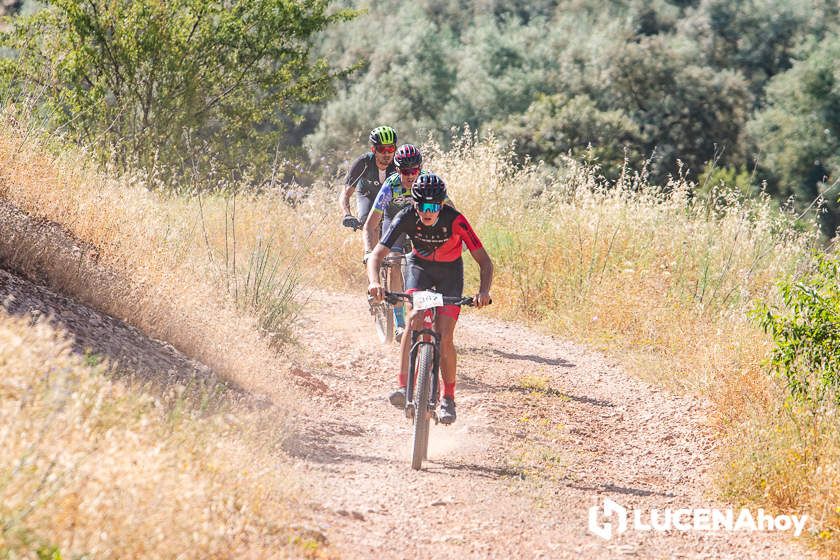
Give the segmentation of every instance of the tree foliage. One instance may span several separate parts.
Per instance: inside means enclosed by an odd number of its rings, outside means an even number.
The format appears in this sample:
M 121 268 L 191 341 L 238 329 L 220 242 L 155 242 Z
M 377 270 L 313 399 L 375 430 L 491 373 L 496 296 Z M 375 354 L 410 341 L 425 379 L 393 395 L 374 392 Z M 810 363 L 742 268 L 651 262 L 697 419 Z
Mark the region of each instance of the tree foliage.
M 7 86 L 44 98 L 56 125 L 69 132 L 80 142 L 97 148 L 97 153 L 123 167 L 139 166 L 163 176 L 183 176 L 197 170 L 222 169 L 242 175 L 271 159 L 283 130 L 299 104 L 321 101 L 332 92 L 333 82 L 341 70 L 330 69 L 325 60 L 314 60 L 310 53 L 312 37 L 334 22 L 352 17 L 352 11 L 327 12 L 328 0 L 241 0 L 230 2 L 200 0 L 47 0 L 47 8 L 13 20 L 12 28 L 2 35 L 2 44 L 15 50 L 16 56 L 2 60 L 2 76 Z
M 834 35 L 819 42 L 805 53 L 803 59 L 795 62 L 789 70 L 774 77 L 767 88 L 767 106 L 756 114 L 748 129 L 758 146 L 764 154 L 763 166 L 775 175 L 778 192 L 782 196 L 794 196 L 803 204 L 807 204 L 823 193 L 828 210 L 824 223 L 828 234 L 833 234 L 840 221 L 837 199 L 840 192 L 840 103 L 840 37 Z
M 496 130 L 504 137 L 513 141 L 516 152 L 522 157 L 538 157 L 551 165 L 560 166 L 565 155 L 586 159 L 601 166 L 602 173 L 609 178 L 617 177 L 625 160 L 638 161 L 643 140 L 641 132 L 635 122 L 621 110 L 600 110 L 592 99 L 585 95 L 579 95 L 569 98 L 562 94 L 538 97 L 525 112 L 496 125 Z
M 810 80 L 801 63 L 831 65 L 839 59 L 832 47 L 840 21 L 840 7 L 835 0 L 546 0 L 518 5 L 501 1 L 422 0 L 408 5 L 394 0 L 372 3 L 365 16 L 327 31 L 320 44 L 321 53 L 332 53 L 347 65 L 358 57 L 369 61 L 362 71 L 347 78 L 337 99 L 328 102 L 318 116 L 316 131 L 306 140 L 313 156 L 358 150 L 364 131 L 380 121 L 394 124 L 406 140 L 422 141 L 429 133 L 445 146 L 451 129 L 466 124 L 485 133 L 492 129 L 502 140 L 515 141 L 519 155 L 555 165 L 566 152 L 597 158 L 604 170 L 619 169 L 628 157 L 631 167 L 645 165 L 653 181 L 663 182 L 681 166 L 696 177 L 712 168 L 747 169 L 757 192 L 764 181 L 768 191 L 782 198 L 793 193 L 803 209 L 836 173 L 829 153 L 837 153 L 835 141 L 813 131 L 834 130 L 831 88 L 802 90 Z M 840 209 L 828 199 L 824 219 L 827 233 L 840 221 Z

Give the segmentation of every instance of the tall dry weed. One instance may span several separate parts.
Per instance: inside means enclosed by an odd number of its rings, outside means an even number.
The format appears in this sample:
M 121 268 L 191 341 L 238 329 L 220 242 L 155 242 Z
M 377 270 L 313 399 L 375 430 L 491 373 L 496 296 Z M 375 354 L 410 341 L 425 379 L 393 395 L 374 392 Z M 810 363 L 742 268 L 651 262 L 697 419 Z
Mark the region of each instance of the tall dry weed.
M 118 178 L 96 171 L 78 150 L 50 149 L 50 139 L 24 130 L 7 108 L 0 132 L 0 182 L 4 199 L 36 221 L 18 221 L 20 231 L 8 231 L 1 243 L 7 266 L 31 272 L 50 287 L 105 313 L 126 320 L 152 337 L 167 340 L 184 353 L 207 364 L 219 374 L 249 390 L 266 395 L 283 404 L 293 401 L 281 377 L 286 367 L 260 335 L 257 317 L 237 310 L 224 291 L 220 291 L 206 262 L 206 251 L 201 234 L 201 216 L 195 203 L 149 191 L 137 177 Z M 44 227 L 43 220 L 53 223 L 56 227 Z
M 253 441 L 267 441 L 258 429 L 266 413 L 216 415 L 209 418 L 186 414 L 173 419 L 159 401 L 131 391 L 103 376 L 104 367 L 91 368 L 44 322 L 31 326 L 28 322 L 0 313 L 0 460 L 0 558 L 82 558 L 269 557 L 301 555 L 290 505 L 297 492 L 289 469 L 277 463 L 273 455 L 254 453 Z
M 268 289 L 290 290 L 288 257 L 296 253 L 291 236 L 280 237 L 277 251 L 256 242 L 250 232 L 272 230 L 265 205 L 232 221 L 225 213 L 226 197 L 206 201 L 204 219 L 197 201 L 151 192 L 139 178 L 110 176 L 91 167 L 82 151 L 70 149 L 35 129 L 8 107 L 0 124 L 0 218 L 5 226 L 0 242 L 1 262 L 86 305 L 127 321 L 154 338 L 165 340 L 239 387 L 276 405 L 257 413 L 235 405 L 200 416 L 205 405 L 175 386 L 172 398 L 154 402 L 125 387 L 89 373 L 44 333 L 33 335 L 15 323 L 1 346 L 10 358 L 0 359 L 0 367 L 14 367 L 1 386 L 0 477 L 3 492 L 1 549 L 23 554 L 91 555 L 97 557 L 266 557 L 287 552 L 289 540 L 317 547 L 318 543 L 289 529 L 295 494 L 291 469 L 285 466 L 280 448 L 300 400 L 287 375 L 292 352 L 280 356 L 271 345 L 281 333 L 275 317 L 261 318 L 258 302 L 276 301 Z M 228 246 L 229 263 L 213 260 L 225 252 L 225 227 L 237 233 L 240 262 Z M 243 281 L 245 301 L 230 296 L 223 281 Z M 247 276 L 258 269 L 263 277 L 257 284 Z M 290 555 L 306 552 L 296 546 Z

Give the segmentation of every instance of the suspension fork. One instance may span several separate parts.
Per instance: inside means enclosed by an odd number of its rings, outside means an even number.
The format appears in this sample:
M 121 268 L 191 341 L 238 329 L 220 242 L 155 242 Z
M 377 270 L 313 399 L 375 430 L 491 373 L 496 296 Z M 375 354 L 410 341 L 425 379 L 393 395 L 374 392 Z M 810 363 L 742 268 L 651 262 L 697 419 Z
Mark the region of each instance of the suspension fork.
M 431 344 L 433 347 L 433 358 L 432 381 L 430 406 L 437 403 L 439 387 L 440 345 L 440 334 L 434 330 L 434 324 L 436 315 L 432 309 L 425 313 L 424 320 L 426 327 L 420 330 L 412 330 L 411 339 L 411 346 L 409 356 L 409 368 L 406 391 L 406 401 L 410 403 L 414 403 L 414 394 L 416 375 L 416 358 L 419 347 L 423 344 Z M 432 341 L 422 339 L 425 336 L 430 337 Z

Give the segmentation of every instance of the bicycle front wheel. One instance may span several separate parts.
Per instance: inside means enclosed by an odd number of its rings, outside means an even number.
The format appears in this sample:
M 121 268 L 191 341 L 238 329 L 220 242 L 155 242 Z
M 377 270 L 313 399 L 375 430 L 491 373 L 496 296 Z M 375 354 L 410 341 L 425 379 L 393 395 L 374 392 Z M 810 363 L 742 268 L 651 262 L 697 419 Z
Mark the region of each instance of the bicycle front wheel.
M 413 443 L 412 466 L 413 470 L 419 470 L 427 454 L 430 425 L 430 413 L 429 404 L 431 399 L 433 358 L 434 351 L 432 344 L 422 342 L 417 350 L 417 378 L 415 394 L 414 436 Z
M 374 310 L 374 317 L 375 327 L 378 339 L 383 344 L 389 344 L 392 342 L 394 334 L 394 318 L 392 308 L 384 304 L 379 304 Z
M 394 335 L 394 317 L 392 307 L 383 302 L 374 309 L 374 319 L 377 336 L 379 340 L 382 344 L 389 344 L 393 341 Z M 383 265 L 380 269 L 380 282 L 385 291 L 390 291 L 390 268 Z

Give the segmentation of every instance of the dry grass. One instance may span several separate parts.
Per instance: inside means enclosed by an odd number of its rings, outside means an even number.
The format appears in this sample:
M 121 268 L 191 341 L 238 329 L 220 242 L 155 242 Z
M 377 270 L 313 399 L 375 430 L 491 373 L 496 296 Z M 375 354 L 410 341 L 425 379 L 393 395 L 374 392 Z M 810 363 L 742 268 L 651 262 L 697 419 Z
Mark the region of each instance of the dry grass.
M 103 366 L 89 367 L 44 322 L 33 326 L 0 313 L 0 493 L 0 557 L 192 558 L 300 556 L 287 505 L 296 492 L 287 468 L 278 464 L 271 453 L 254 453 L 254 443 L 270 441 L 259 428 L 271 419 L 260 413 L 200 417 L 190 414 L 172 415 L 159 401 L 130 391 L 102 375 Z
M 278 377 L 286 368 L 260 334 L 255 316 L 239 312 L 218 281 L 241 276 L 241 270 L 225 274 L 227 263 L 221 258 L 221 273 L 209 264 L 202 230 L 223 232 L 231 224 L 224 219 L 224 200 L 213 202 L 222 208 L 222 217 L 213 216 L 203 227 L 197 203 L 150 193 L 136 178 L 117 179 L 91 169 L 81 152 L 63 150 L 52 154 L 42 137 L 25 133 L 7 110 L 5 126 L 0 129 L 0 187 L 3 197 L 31 216 L 57 223 L 70 234 L 65 239 L 32 237 L 26 232 L 10 232 L 4 242 L 17 233 L 14 247 L 3 247 L 7 263 L 21 270 L 31 270 L 53 289 L 112 316 L 123 318 L 152 337 L 167 340 L 184 353 L 207 364 L 218 373 L 252 391 L 262 393 L 281 403 L 291 400 Z M 249 245 L 244 243 L 236 249 L 247 264 Z
M 739 419 L 728 426 L 717 477 L 726 496 L 737 500 L 762 505 L 770 504 L 777 509 L 807 513 L 811 521 L 809 536 L 812 544 L 829 558 L 840 557 L 840 435 L 838 431 L 838 410 L 835 404 L 825 404 L 815 409 L 786 398 L 783 385 L 764 379 L 764 387 L 758 387 L 753 379 L 741 389 L 729 388 L 728 393 L 739 393 Z
M 527 321 L 609 352 L 634 373 L 668 388 L 705 395 L 715 402 L 721 441 L 721 486 L 733 500 L 803 511 L 815 519 L 819 543 L 830 554 L 838 554 L 840 474 L 840 443 L 833 411 L 811 412 L 787 407 L 778 384 L 766 375 L 762 363 L 770 341 L 746 315 L 757 299 L 774 298 L 774 280 L 799 271 L 819 242 L 816 228 L 796 226 L 792 215 L 777 210 L 769 200 L 746 200 L 715 190 L 712 202 L 691 199 L 692 183 L 679 176 L 663 189 L 649 185 L 644 177 L 627 171 L 616 184 L 605 185 L 595 169 L 569 162 L 562 173 L 550 176 L 538 166 L 515 169 L 505 149 L 491 141 L 476 143 L 468 135 L 447 151 L 426 145 L 426 167 L 444 176 L 457 207 L 468 216 L 498 266 L 490 314 Z M 275 247 L 281 263 L 293 262 L 313 286 L 363 291 L 366 283 L 361 263 L 361 238 L 340 226 L 333 187 L 317 185 L 299 207 L 291 208 L 278 193 L 237 199 L 235 212 L 230 198 L 212 197 L 201 201 L 155 197 L 138 185 L 113 181 L 85 170 L 78 156 L 46 158 L 17 132 L 0 135 L 1 190 L 30 212 L 55 220 L 100 249 L 105 262 L 136 282 L 126 296 L 93 293 L 81 282 L 67 281 L 67 292 L 83 300 L 96 301 L 177 345 L 248 386 L 271 393 L 274 362 L 265 337 L 257 337 L 257 319 L 248 322 L 225 302 L 235 301 L 240 309 L 259 316 L 260 309 L 242 303 L 241 288 L 250 282 L 230 260 L 231 250 L 249 260 L 263 247 Z M 477 287 L 477 270 L 467 258 L 467 290 Z
M 63 555 L 88 554 L 95 557 L 266 557 L 279 555 L 321 554 L 318 539 L 288 528 L 293 517 L 295 490 L 280 447 L 300 400 L 286 375 L 294 347 L 279 355 L 273 348 L 288 331 L 265 329 L 275 301 L 293 307 L 299 284 L 294 279 L 296 240 L 285 235 L 272 249 L 251 233 L 272 231 L 272 201 L 264 199 L 257 208 L 244 200 L 239 215 L 230 213 L 230 199 L 188 200 L 151 193 L 138 179 L 113 177 L 90 168 L 83 152 L 70 150 L 16 121 L 15 112 L 7 109 L 0 127 L 0 196 L 36 220 L 5 223 L 0 249 L 4 265 L 24 271 L 57 291 L 98 310 L 126 320 L 150 336 L 167 341 L 233 383 L 276 405 L 258 414 L 229 403 L 228 409 L 208 411 L 175 386 L 165 401 L 153 401 L 87 370 L 57 345 L 42 326 L 35 334 L 3 317 L 0 368 L 0 432 L 1 550 L 29 558 L 57 547 Z

